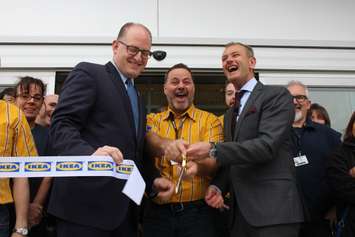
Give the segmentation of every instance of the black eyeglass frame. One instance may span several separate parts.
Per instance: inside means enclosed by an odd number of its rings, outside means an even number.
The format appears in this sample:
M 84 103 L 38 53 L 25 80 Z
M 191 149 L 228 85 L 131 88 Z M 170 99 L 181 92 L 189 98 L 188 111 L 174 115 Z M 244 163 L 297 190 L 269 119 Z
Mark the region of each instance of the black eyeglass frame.
M 120 40 L 118 40 L 116 41 L 124 45 L 125 45 L 126 48 L 128 53 L 132 56 L 134 56 L 138 54 L 138 52 L 141 52 L 141 56 L 144 58 L 148 59 L 152 56 L 153 52 L 150 51 L 145 49 L 142 49 L 138 47 L 131 45 L 129 45 Z
M 293 97 L 297 102 L 302 103 L 306 101 L 307 99 L 308 101 L 308 97 L 305 95 L 297 95 L 293 96 Z

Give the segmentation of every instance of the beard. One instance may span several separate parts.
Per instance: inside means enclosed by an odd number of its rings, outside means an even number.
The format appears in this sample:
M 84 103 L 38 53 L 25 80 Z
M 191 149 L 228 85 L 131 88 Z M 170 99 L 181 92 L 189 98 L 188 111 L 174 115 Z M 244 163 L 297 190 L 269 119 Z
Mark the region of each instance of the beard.
M 302 119 L 303 117 L 302 111 L 296 111 L 294 119 L 294 122 L 296 122 Z

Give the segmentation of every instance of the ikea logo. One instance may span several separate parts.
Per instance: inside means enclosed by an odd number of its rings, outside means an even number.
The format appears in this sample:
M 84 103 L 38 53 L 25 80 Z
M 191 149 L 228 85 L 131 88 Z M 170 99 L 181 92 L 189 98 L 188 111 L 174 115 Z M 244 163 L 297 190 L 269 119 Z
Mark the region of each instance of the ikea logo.
M 65 161 L 61 162 L 57 162 L 56 167 L 56 171 L 81 171 L 83 167 L 83 162 L 79 161 Z
M 19 172 L 20 167 L 19 162 L 0 162 L 0 172 Z
M 117 166 L 116 167 L 116 171 L 119 173 L 126 174 L 130 174 L 132 172 L 133 166 L 134 165 L 119 165 Z
M 51 163 L 49 162 L 26 162 L 25 165 L 25 171 L 30 172 L 42 172 L 47 171 L 47 172 L 51 170 Z
M 88 164 L 88 170 L 91 171 L 112 171 L 113 169 L 113 163 L 108 161 L 89 161 Z

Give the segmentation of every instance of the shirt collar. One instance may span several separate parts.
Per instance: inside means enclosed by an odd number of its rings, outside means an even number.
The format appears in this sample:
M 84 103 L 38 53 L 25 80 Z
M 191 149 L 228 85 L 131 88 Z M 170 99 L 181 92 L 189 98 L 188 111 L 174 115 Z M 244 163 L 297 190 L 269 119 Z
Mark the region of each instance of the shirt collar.
M 126 84 L 126 80 L 129 79 L 121 73 L 118 67 L 113 59 L 112 58 L 111 62 L 114 66 L 118 72 L 122 80 L 125 85 L 126 85 L 125 82 Z M 134 85 L 134 81 L 133 79 L 131 80 L 133 85 Z
M 248 92 L 252 92 L 257 83 L 257 81 L 254 77 L 248 81 L 242 86 L 241 90 L 248 91 Z
M 195 115 L 196 114 L 195 111 L 196 109 L 194 105 L 191 105 L 188 109 L 188 110 L 184 112 L 184 113 L 180 115 L 180 117 L 184 117 L 185 115 L 194 121 L 196 120 Z M 164 113 L 163 116 L 163 120 L 168 120 L 170 116 L 170 114 L 176 115 L 175 114 L 175 113 L 169 106 L 167 110 L 162 113 Z

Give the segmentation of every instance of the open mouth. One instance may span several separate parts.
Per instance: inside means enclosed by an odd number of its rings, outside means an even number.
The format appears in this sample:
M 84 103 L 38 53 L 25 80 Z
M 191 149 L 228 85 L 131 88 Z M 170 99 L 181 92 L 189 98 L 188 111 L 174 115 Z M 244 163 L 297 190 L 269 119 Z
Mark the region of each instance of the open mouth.
M 228 72 L 232 72 L 237 71 L 239 67 L 236 65 L 232 65 L 227 68 Z

